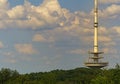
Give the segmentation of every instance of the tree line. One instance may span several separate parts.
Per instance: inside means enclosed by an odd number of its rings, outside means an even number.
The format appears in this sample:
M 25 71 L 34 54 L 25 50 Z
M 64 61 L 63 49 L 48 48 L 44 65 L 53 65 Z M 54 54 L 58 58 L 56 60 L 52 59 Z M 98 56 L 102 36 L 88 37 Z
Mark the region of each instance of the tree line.
M 12 70 L 8 68 L 2 68 L 0 71 L 0 84 L 120 84 L 120 67 L 117 63 L 115 67 L 116 68 L 108 69 L 95 69 L 87 68 L 83 67 L 70 70 L 55 70 L 48 72 L 40 72 L 25 74 L 18 74 L 20 73 L 15 70 Z

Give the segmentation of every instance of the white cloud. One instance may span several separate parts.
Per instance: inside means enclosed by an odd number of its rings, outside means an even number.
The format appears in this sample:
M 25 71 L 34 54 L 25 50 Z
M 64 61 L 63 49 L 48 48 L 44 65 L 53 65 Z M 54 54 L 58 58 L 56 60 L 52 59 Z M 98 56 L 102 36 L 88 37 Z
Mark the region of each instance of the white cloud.
M 55 25 L 59 24 L 58 21 L 59 23 L 59 18 L 61 18 L 62 14 L 62 10 L 57 0 L 50 0 L 48 1 L 46 0 L 42 2 L 44 3 L 39 6 L 35 6 L 30 4 L 30 2 L 26 1 L 25 1 L 24 5 L 19 5 L 15 7 L 11 8 L 8 9 L 8 2 L 7 0 L 1 0 L 0 11 L 2 11 L 0 15 L 0 19 L 2 19 L 2 22 L 0 24 L 0 28 L 6 28 L 6 25 L 13 28 L 17 27 L 18 28 L 37 28 L 42 26 L 51 25 Z M 6 6 L 7 8 L 5 8 Z M 16 25 L 13 25 L 14 24 Z
M 45 27 L 47 26 L 48 28 L 48 26 L 52 28 L 54 27 L 54 28 L 58 26 L 59 26 L 63 27 L 62 26 L 70 25 L 74 24 L 72 25 L 82 25 L 86 26 L 85 25 L 90 23 L 89 15 L 83 12 L 77 12 L 73 13 L 68 10 L 64 8 L 61 8 L 61 7 L 57 0 L 44 0 L 42 4 L 38 6 L 33 6 L 35 5 L 30 4 L 30 2 L 26 1 L 25 2 L 23 5 L 19 5 L 12 8 L 6 9 L 8 10 L 2 9 L 4 10 L 5 10 L 5 11 L 1 13 L 0 18 L 2 19 L 0 23 L 0 28 L 9 28 L 7 27 L 12 28 L 33 28 L 31 29 L 41 28 L 45 26 Z M 88 18 L 85 18 L 86 17 Z
M 16 51 L 20 52 L 18 53 L 27 54 L 33 54 L 37 53 L 37 50 L 34 49 L 32 45 L 33 44 L 16 44 L 15 47 Z
M 42 35 L 38 34 L 37 34 L 33 37 L 33 41 L 38 42 L 45 42 L 46 40 Z
M 120 35 L 120 26 L 116 26 L 112 28 L 111 27 L 111 32 L 113 32 Z
M 6 10 L 4 9 L 8 9 L 9 5 L 8 0 L 0 0 L 0 10 L 2 9 Z
M 120 5 L 115 4 L 111 4 L 113 5 L 108 6 L 105 8 L 101 10 L 99 10 L 99 15 L 102 19 L 103 18 L 107 20 L 109 18 L 114 19 L 119 18 L 120 12 Z
M 82 25 L 86 26 L 85 25 L 90 23 L 89 15 L 83 12 L 78 12 L 72 13 L 68 10 L 64 8 L 61 8 L 61 7 L 57 0 L 44 0 L 42 4 L 38 6 L 33 6 L 35 5 L 30 4 L 30 2 L 26 1 L 25 2 L 23 5 L 19 5 L 12 8 L 10 8 L 6 10 L 3 8 L 1 9 L 5 11 L 0 13 L 0 19 L 2 19 L 0 23 L 0 28 L 30 28 L 34 29 L 39 28 L 46 26 L 53 27 L 62 26 L 60 27 L 67 25 Z M 5 1 L 8 2 L 7 0 Z M 88 18 L 85 18 L 86 17 Z
M 113 4 L 113 5 L 110 6 L 105 9 L 106 13 L 108 13 L 110 15 L 118 14 L 120 10 L 120 6 L 118 5 Z
M 24 5 L 20 5 L 12 8 L 7 8 L 9 7 L 8 5 L 6 9 L 5 6 L 9 4 L 7 0 L 0 0 L 2 4 L 1 6 L 0 6 L 3 12 L 1 12 L 0 17 L 2 19 L 0 23 L 0 28 L 10 28 L 8 27 L 17 28 L 33 28 L 33 29 L 46 27 L 49 28 L 53 27 L 52 28 L 51 30 L 47 30 L 42 33 L 39 34 L 37 33 L 33 36 L 32 41 L 37 42 L 58 42 L 64 40 L 72 44 L 72 40 L 73 38 L 77 38 L 76 41 L 80 41 L 80 42 L 83 48 L 83 45 L 90 46 L 93 41 L 93 31 L 92 20 L 91 13 L 87 13 L 79 11 L 74 12 L 74 13 L 64 8 L 61 8 L 61 7 L 57 0 L 44 0 L 42 4 L 38 6 L 35 6 L 31 4 L 27 1 L 25 1 Z M 111 5 L 105 9 L 101 10 L 100 11 L 100 16 L 106 19 L 106 18 L 117 17 L 116 15 L 120 14 L 120 6 L 113 4 L 115 5 Z M 111 34 L 111 30 L 107 28 L 103 27 L 101 28 L 100 29 L 100 35 L 101 33 L 99 40 L 106 46 L 114 45 L 116 44 L 112 39 L 114 38 L 108 35 Z M 15 46 L 16 50 L 20 53 L 27 54 L 33 54 L 37 52 L 33 47 L 32 44 L 16 44 Z M 120 1 L 118 0 L 109 0 L 107 1 L 105 0 L 100 1 L 103 3 L 116 3 Z M 78 49 L 71 51 L 71 53 L 75 53 L 77 54 L 84 53 L 84 52 Z M 119 29 L 118 28 L 114 28 L 114 30 L 118 33 L 120 33 Z
M 9 18 L 13 19 L 17 19 L 15 18 L 19 19 L 24 18 L 25 13 L 24 15 L 25 10 L 23 6 L 19 5 L 21 6 L 17 6 L 13 8 L 12 9 L 7 11 L 7 13 L 9 17 Z
M 4 46 L 4 45 L 0 40 L 0 48 L 3 48 Z
M 60 11 L 61 7 L 58 2 L 58 0 L 44 0 L 43 4 L 40 6 L 47 8 L 49 12 L 50 10 L 51 13 L 56 11 L 56 13 L 57 11 L 59 15 L 61 13 L 61 9 Z

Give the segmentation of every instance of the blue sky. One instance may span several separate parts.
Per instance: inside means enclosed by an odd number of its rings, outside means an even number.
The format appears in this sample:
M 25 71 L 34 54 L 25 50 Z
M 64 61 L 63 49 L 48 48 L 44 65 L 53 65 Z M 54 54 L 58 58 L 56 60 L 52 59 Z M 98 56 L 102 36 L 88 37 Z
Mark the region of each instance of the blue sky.
M 91 11 L 89 10 L 90 8 L 92 8 L 92 4 L 94 4 L 92 3 L 93 1 L 90 2 L 90 1 L 87 0 L 82 0 L 81 2 L 80 0 L 75 0 L 73 1 L 74 0 L 68 1 L 66 0 L 66 1 L 65 0 L 58 0 L 59 1 L 59 3 L 61 5 L 61 7 L 63 7 L 69 9 L 70 11 L 83 10 L 84 9 L 84 10 Z M 17 5 L 24 4 L 24 0 L 9 0 L 9 1 L 11 4 L 10 4 L 12 7 Z M 32 4 L 37 6 L 40 5 L 44 0 L 28 0 Z M 88 4 L 86 6 L 88 6 L 88 7 L 84 7 L 83 4 Z M 89 8 L 89 9 L 88 9 Z
M 15 69 L 21 73 L 25 73 L 47 71 L 58 69 L 71 69 L 84 66 L 84 61 L 87 60 L 88 56 L 88 51 L 92 51 L 93 49 L 93 0 L 37 0 L 0 0 L 0 68 L 6 68 Z M 120 33 L 120 23 L 119 25 L 120 19 L 120 4 L 119 6 L 120 0 L 116 0 L 116 1 L 111 0 L 105 1 L 106 0 L 101 0 L 99 6 L 99 50 L 104 52 L 103 56 L 105 57 L 104 61 L 105 60 L 109 61 L 109 66 L 106 68 L 111 68 L 112 66 L 113 68 L 116 63 L 120 64 L 119 63 L 120 58 L 119 53 L 120 44 L 119 46 L 120 39 L 119 41 Z

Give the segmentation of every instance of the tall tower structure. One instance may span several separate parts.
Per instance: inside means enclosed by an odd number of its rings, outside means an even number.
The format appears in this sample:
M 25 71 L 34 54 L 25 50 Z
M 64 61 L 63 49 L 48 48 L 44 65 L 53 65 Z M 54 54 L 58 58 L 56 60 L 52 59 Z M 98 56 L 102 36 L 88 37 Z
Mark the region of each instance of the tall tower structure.
M 85 66 L 92 68 L 102 68 L 108 65 L 108 62 L 103 62 L 99 60 L 103 58 L 103 57 L 98 55 L 103 54 L 103 52 L 100 52 L 98 49 L 98 0 L 94 0 L 94 47 L 93 52 L 90 52 L 90 54 L 94 55 L 88 58 L 90 59 L 86 62 L 85 61 Z

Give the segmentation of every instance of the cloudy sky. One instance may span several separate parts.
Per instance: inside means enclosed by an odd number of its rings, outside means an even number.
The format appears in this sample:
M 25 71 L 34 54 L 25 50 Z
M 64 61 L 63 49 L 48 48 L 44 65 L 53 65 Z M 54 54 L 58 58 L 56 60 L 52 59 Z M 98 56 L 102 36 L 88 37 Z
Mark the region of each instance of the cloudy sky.
M 6 68 L 15 69 L 21 73 L 28 73 L 33 72 L 48 71 L 56 69 L 71 69 L 84 66 L 84 61 L 86 61 L 89 55 L 88 52 L 93 50 L 93 0 L 0 0 L 0 68 Z M 99 50 L 104 52 L 103 56 L 105 57 L 104 61 L 109 61 L 109 65 L 108 68 L 114 67 L 115 64 L 118 63 L 120 64 L 119 59 L 120 61 L 120 4 L 120 0 L 99 0 Z

